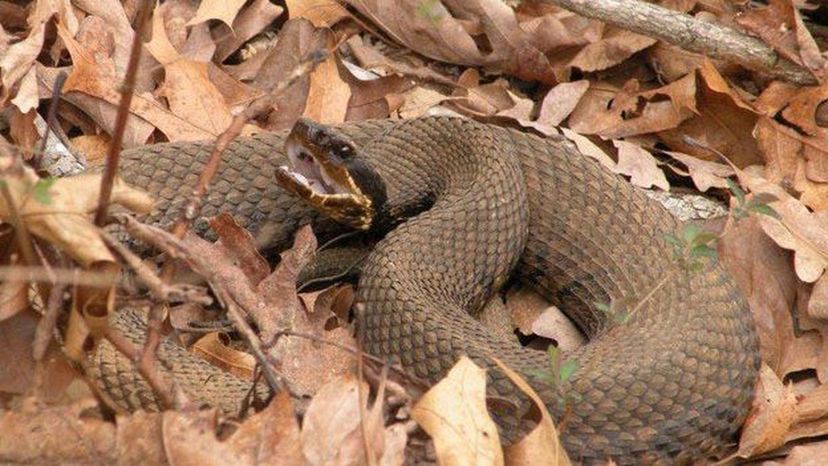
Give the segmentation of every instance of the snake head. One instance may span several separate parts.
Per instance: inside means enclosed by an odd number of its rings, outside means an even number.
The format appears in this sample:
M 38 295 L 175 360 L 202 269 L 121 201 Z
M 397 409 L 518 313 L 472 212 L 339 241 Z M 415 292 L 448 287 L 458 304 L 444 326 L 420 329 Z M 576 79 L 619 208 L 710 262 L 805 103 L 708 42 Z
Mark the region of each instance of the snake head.
M 332 128 L 302 118 L 297 121 L 285 142 L 285 147 L 291 167 L 283 166 L 276 170 L 275 176 L 282 187 L 298 196 L 307 203 L 320 212 L 339 222 L 360 230 L 370 229 L 375 214 L 374 203 L 371 197 L 361 188 L 359 179 L 353 175 L 361 165 L 354 160 L 358 149 L 349 139 Z

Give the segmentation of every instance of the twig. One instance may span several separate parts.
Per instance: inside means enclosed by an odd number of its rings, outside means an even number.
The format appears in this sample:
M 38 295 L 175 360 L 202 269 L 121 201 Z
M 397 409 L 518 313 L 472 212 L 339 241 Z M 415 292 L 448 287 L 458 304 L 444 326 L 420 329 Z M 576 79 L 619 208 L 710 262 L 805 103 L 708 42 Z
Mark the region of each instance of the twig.
M 133 38 L 129 60 L 121 92 L 122 96 L 117 113 L 112 138 L 107 155 L 106 165 L 102 176 L 98 207 L 95 218 L 95 224 L 102 227 L 106 218 L 115 177 L 117 173 L 122 143 L 128 117 L 130 113 L 130 106 L 133 95 L 142 46 L 142 31 L 149 15 L 150 6 L 153 2 L 149 0 L 141 0 L 139 6 L 139 11 L 136 26 L 136 32 Z
M 112 284 L 111 276 L 101 272 L 94 272 L 83 270 L 64 268 L 46 268 L 42 266 L 28 266 L 17 265 L 13 266 L 0 266 L 0 281 L 22 281 L 65 284 L 98 288 L 110 288 Z
M 67 287 L 66 284 L 58 284 L 52 287 L 46 304 L 46 308 L 42 318 L 38 321 L 33 342 L 33 357 L 35 361 L 41 362 L 51 341 L 53 333 L 56 327 L 57 320 L 61 309 L 60 305 L 63 294 Z
M 756 71 L 767 73 L 776 78 L 802 85 L 814 85 L 818 82 L 809 71 L 791 61 L 779 56 L 774 50 L 760 40 L 723 25 L 698 20 L 689 15 L 668 9 L 658 5 L 637 0 L 545 0 L 585 17 L 595 19 L 675 45 L 689 51 L 699 53 L 729 62 L 736 63 Z
M 158 362 L 157 358 L 153 357 L 146 360 L 142 358 L 143 352 L 119 332 L 112 327 L 107 327 L 103 336 L 107 340 L 122 354 L 134 363 L 142 377 L 146 380 L 157 396 L 160 404 L 164 407 L 173 407 L 175 399 L 181 399 L 186 400 L 186 396 L 182 394 L 174 395 L 173 388 L 162 375 L 158 367 Z
M 201 287 L 185 285 L 170 285 L 161 280 L 138 256 L 104 230 L 100 230 L 99 233 L 108 246 L 121 256 L 126 263 L 135 273 L 136 278 L 145 285 L 155 299 L 162 302 L 192 302 L 207 305 L 211 304 L 212 300 Z
M 219 286 L 217 292 L 224 297 L 227 308 L 227 314 L 240 334 L 247 344 L 258 363 L 271 389 L 275 392 L 286 390 L 294 396 L 294 392 L 290 388 L 281 375 L 277 374 L 264 351 L 260 339 L 248 324 L 239 308 L 224 287 Z
M 55 131 L 55 134 L 59 133 L 53 128 L 57 128 L 57 112 L 59 105 L 61 92 L 68 75 L 64 70 L 58 73 L 53 85 L 52 94 L 46 120 L 46 128 L 42 137 L 40 147 L 34 158 L 32 165 L 38 170 L 42 162 L 43 153 L 45 153 L 50 131 Z

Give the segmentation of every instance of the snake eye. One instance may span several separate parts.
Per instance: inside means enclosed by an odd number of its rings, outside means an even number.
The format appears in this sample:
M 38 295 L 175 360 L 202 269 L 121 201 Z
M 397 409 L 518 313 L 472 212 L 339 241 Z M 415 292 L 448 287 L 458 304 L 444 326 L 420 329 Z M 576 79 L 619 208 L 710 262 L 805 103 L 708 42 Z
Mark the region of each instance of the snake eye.
M 342 160 L 347 160 L 351 158 L 354 154 L 354 149 L 350 145 L 346 143 L 334 145 L 331 150 L 331 155 L 335 156 Z

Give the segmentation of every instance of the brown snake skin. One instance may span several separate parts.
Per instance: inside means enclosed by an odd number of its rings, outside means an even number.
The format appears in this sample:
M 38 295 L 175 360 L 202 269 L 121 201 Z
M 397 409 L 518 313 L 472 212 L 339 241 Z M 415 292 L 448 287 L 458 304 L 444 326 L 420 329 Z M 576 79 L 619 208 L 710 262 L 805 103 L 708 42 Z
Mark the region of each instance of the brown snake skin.
M 392 217 L 412 204 L 435 204 L 431 210 L 394 230 L 373 252 L 363 272 L 358 293 L 358 330 L 368 352 L 395 356 L 414 374 L 435 382 L 451 367 L 460 353 L 489 369 L 492 394 L 511 399 L 519 398 L 513 386 L 494 368 L 489 356 L 496 356 L 526 376 L 558 419 L 566 417 L 562 440 L 572 459 L 590 464 L 612 458 L 619 464 L 688 462 L 719 452 L 731 443 L 750 406 L 759 364 L 757 340 L 747 305 L 733 282 L 715 261 L 692 275 L 676 266 L 664 235 L 676 232 L 677 222 L 663 208 L 560 138 L 543 138 L 457 118 L 429 117 L 404 122 L 378 121 L 342 127 L 386 184 Z M 546 354 L 494 338 L 463 310 L 477 306 L 503 282 L 517 259 L 520 279 L 563 307 L 590 336 L 592 342 L 568 356 L 579 364 L 571 379 L 556 389 L 539 376 L 549 368 Z M 284 163 L 283 134 L 268 134 L 239 140 L 229 148 L 203 215 L 226 209 L 252 230 L 261 230 L 268 221 L 279 227 L 269 235 L 273 244 L 287 240 L 300 217 L 312 214 L 271 183 L 273 168 Z M 122 178 L 166 200 L 183 199 L 206 158 L 207 146 L 189 143 L 151 146 L 124 152 Z M 100 389 L 123 409 L 152 406 L 152 395 L 127 361 L 103 344 L 87 365 Z M 186 392 L 233 412 L 246 384 L 211 368 L 207 377 L 186 352 L 167 341 L 162 359 L 174 358 L 172 376 L 185 381 Z M 138 339 L 143 331 L 138 313 L 130 311 L 115 319 L 117 327 Z M 618 325 L 594 307 L 594 303 L 619 303 L 628 318 Z M 149 220 L 161 223 L 174 217 L 165 200 Z M 500 424 L 516 424 L 507 413 Z

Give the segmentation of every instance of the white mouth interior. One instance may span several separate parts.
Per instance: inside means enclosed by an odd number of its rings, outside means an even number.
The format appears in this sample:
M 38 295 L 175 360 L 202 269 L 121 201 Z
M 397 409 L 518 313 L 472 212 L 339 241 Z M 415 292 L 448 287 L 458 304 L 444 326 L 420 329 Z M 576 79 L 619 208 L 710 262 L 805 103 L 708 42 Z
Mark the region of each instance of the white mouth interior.
M 300 147 L 294 145 L 287 148 L 287 153 L 292 167 L 285 166 L 279 167 L 286 173 L 299 183 L 309 188 L 315 193 L 324 195 L 350 193 L 349 189 L 332 180 L 310 155 Z

